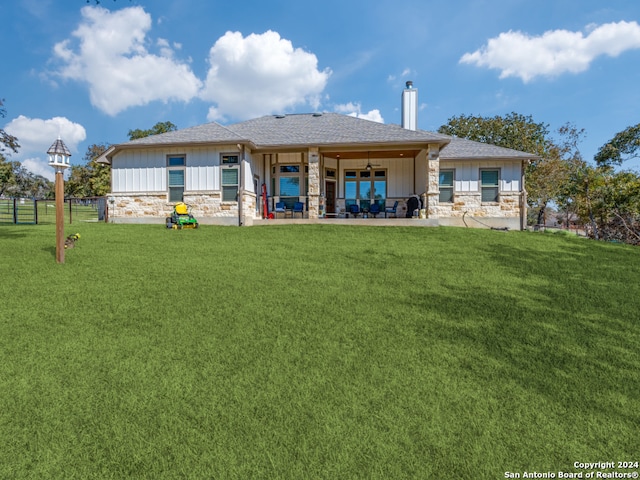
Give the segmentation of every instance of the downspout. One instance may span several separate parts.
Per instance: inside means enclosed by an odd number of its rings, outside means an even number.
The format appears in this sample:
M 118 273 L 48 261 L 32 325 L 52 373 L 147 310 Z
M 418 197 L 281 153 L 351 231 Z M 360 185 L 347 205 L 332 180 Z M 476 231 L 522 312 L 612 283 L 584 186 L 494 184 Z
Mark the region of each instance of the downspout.
M 264 154 L 262 155 L 263 159 L 263 183 L 265 186 L 266 189 L 268 184 L 267 181 L 267 176 L 266 155 Z M 263 212 L 262 213 L 262 218 L 267 220 L 268 216 L 268 196 L 263 203 L 262 201 L 261 204 L 263 204 L 262 208 Z M 261 196 L 262 194 L 262 190 L 261 192 Z
M 525 175 L 526 167 L 530 160 L 522 161 L 521 168 L 521 196 L 520 219 L 520 223 L 521 231 L 526 230 L 527 226 L 527 203 L 528 201 L 527 196 L 527 192 L 525 186 Z
M 238 226 L 243 226 L 244 222 L 243 205 L 243 197 L 245 189 L 244 171 L 245 155 L 245 149 L 244 145 L 237 144 L 237 146 L 240 152 L 240 163 L 239 172 L 240 180 L 239 184 L 238 201 Z

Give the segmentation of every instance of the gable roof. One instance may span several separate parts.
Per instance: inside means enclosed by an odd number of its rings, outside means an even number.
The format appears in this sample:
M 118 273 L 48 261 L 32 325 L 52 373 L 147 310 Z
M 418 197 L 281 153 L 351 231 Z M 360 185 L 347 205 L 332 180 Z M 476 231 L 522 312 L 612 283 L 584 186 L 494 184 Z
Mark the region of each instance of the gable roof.
M 440 144 L 440 156 L 442 160 L 491 158 L 496 159 L 534 159 L 539 157 L 524 152 L 423 130 L 409 130 L 397 125 L 380 123 L 336 113 L 315 113 L 309 114 L 269 115 L 226 126 L 214 122 L 151 136 L 112 146 L 98 158 L 98 162 L 109 163 L 114 154 L 124 149 L 152 146 L 185 145 L 246 144 L 253 150 L 264 148 L 285 148 L 315 146 L 321 147 L 334 146 L 397 146 L 425 144 Z
M 284 147 L 314 145 L 314 146 L 380 144 L 435 143 L 444 144 L 449 142 L 450 137 L 444 135 L 423 131 L 414 131 L 405 129 L 397 125 L 379 123 L 350 116 L 334 113 L 315 113 L 308 114 L 269 115 L 228 126 L 228 128 L 243 137 L 249 139 L 258 147 Z
M 535 159 L 539 157 L 536 155 L 494 145 L 456 137 L 448 137 L 452 140 L 440 152 L 440 160 L 468 159 L 479 159 L 483 158 L 500 159 Z

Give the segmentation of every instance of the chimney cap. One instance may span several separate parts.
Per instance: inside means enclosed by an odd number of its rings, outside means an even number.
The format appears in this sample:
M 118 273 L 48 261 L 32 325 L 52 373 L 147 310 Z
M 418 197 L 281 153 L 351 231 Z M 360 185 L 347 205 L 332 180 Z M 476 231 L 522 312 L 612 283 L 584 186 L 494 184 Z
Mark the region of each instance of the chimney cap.
M 410 81 L 406 81 L 406 88 L 411 89 L 413 86 L 413 82 L 409 80 Z

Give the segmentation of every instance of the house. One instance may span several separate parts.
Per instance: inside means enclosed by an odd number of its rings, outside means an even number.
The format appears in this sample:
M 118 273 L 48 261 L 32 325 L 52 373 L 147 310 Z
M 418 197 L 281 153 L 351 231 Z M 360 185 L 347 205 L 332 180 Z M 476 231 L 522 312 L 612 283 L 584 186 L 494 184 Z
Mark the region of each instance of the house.
M 524 173 L 527 162 L 537 157 L 530 154 L 417 129 L 417 91 L 408 81 L 402 96 L 403 125 L 383 124 L 336 113 L 270 115 L 226 126 L 211 123 L 139 139 L 110 147 L 98 160 L 111 165 L 110 220 L 117 222 L 163 222 L 176 203 L 182 201 L 191 205 L 193 213 L 201 223 L 248 225 L 260 223 L 279 201 L 291 210 L 296 201 L 304 205 L 303 215 L 309 221 L 348 216 L 353 205 L 366 214 L 373 203 L 383 211 L 398 201 L 397 216 L 410 218 L 419 212 L 416 224 L 441 225 L 463 225 L 464 218 L 481 217 L 484 225 L 521 229 L 526 226 L 526 196 L 524 188 Z

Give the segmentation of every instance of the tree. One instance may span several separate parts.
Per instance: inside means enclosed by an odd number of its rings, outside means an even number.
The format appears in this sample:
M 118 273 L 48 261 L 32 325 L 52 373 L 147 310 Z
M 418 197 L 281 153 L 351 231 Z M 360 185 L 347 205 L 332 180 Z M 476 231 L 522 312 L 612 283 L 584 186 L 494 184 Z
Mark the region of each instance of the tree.
M 21 163 L 14 161 L 10 161 L 0 152 L 0 197 L 6 194 L 11 186 L 15 184 L 15 173 Z
M 154 125 L 151 129 L 145 130 L 135 129 L 137 130 L 129 130 L 128 134 L 129 140 L 133 140 L 143 138 L 150 136 L 169 132 L 177 130 L 177 126 L 167 120 L 166 122 L 159 122 Z
M 0 196 L 6 193 L 11 185 L 15 184 L 15 173 L 20 165 L 19 162 L 11 161 L 3 154 L 9 150 L 16 154 L 19 147 L 18 140 L 17 138 L 7 133 L 4 129 L 0 129 Z M 0 99 L 0 118 L 4 118 L 6 115 L 6 111 L 4 107 L 4 99 Z
M 640 155 L 640 124 L 628 127 L 623 131 L 618 133 L 608 142 L 600 148 L 595 157 L 596 163 L 601 166 L 621 165 L 626 160 L 636 158 Z
M 536 123 L 531 116 L 526 116 L 513 112 L 503 117 L 499 116 L 491 117 L 465 116 L 453 117 L 449 119 L 447 124 L 442 126 L 438 129 L 439 133 L 450 135 L 475 141 L 513 149 L 543 157 L 547 155 L 550 146 L 547 138 L 549 134 L 548 125 L 543 123 Z
M 97 158 L 105 152 L 110 147 L 105 144 L 94 144 L 89 146 L 85 156 L 85 158 L 92 173 L 90 181 L 90 184 L 93 196 L 105 196 L 111 189 L 111 184 L 110 165 L 99 163 L 97 162 Z
M 526 176 L 526 185 L 529 206 L 537 211 L 537 223 L 544 223 L 545 212 L 549 204 L 557 199 L 569 177 L 568 163 L 572 158 L 579 157 L 577 145 L 584 132 L 569 124 L 557 130 L 562 140 L 558 143 L 552 139 L 547 124 L 535 122 L 532 117 L 514 113 L 505 116 L 483 117 L 462 115 L 450 118 L 447 124 L 440 127 L 438 132 L 481 142 L 530 153 L 540 158 L 531 161 L 527 167 Z
M 108 145 L 104 144 L 93 144 L 88 147 L 84 157 L 85 165 L 75 165 L 71 167 L 71 172 L 69 178 L 65 183 L 65 194 L 74 197 L 82 197 L 105 196 L 110 190 L 110 166 L 97 163 L 97 158 L 108 149 Z
M 31 172 L 21 165 L 20 162 L 14 161 L 9 162 L 4 161 L 0 163 L 0 195 L 15 197 L 38 198 L 48 198 L 53 191 L 53 183 L 41 176 Z
M 4 129 L 0 129 L 0 154 L 10 150 L 16 153 L 20 147 L 19 143 L 17 138 L 7 133 Z M 4 99 L 0 99 L 0 117 L 3 118 L 6 116 L 6 111 L 4 107 Z

